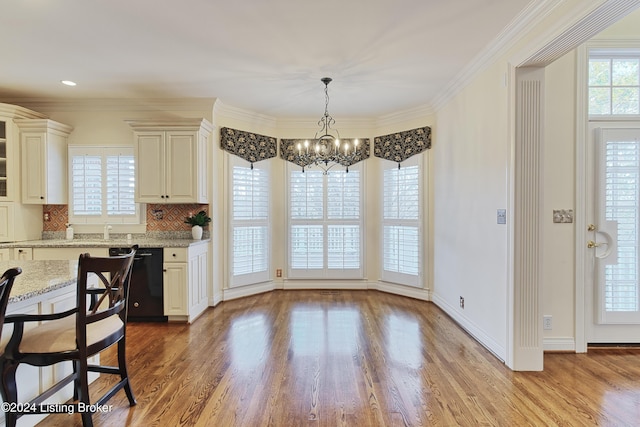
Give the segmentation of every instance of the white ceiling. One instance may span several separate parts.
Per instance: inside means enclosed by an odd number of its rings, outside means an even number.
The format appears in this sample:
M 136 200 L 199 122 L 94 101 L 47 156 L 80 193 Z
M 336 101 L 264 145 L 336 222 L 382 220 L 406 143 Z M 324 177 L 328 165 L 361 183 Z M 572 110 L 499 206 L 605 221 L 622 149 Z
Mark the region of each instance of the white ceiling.
M 12 0 L 3 2 L 0 12 L 0 100 L 59 98 L 174 98 L 196 97 L 219 98 L 227 105 L 277 117 L 319 117 L 325 108 L 322 77 L 331 76 L 329 112 L 335 117 L 378 117 L 403 110 L 431 105 L 436 98 L 479 54 L 492 45 L 503 30 L 530 4 L 530 0 L 207 0 Z M 70 89 L 59 82 L 66 78 L 79 84 Z

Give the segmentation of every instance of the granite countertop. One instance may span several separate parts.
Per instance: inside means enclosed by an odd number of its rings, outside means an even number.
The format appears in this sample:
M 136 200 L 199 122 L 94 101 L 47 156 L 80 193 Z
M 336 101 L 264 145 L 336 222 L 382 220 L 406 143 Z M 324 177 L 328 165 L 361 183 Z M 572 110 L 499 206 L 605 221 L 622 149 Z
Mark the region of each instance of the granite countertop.
M 78 261 L 26 260 L 16 260 L 12 261 L 0 261 L 0 275 L 10 268 L 19 267 L 22 269 L 22 273 L 15 278 L 13 287 L 10 294 L 9 303 L 22 301 L 66 286 L 75 285 L 77 276 Z
M 189 239 L 170 239 L 148 238 L 134 238 L 131 240 L 114 238 L 109 240 L 97 239 L 75 239 L 71 240 L 59 239 L 53 239 L 35 240 L 5 243 L 0 244 L 0 248 L 23 248 L 27 247 L 38 248 L 62 248 L 67 247 L 71 248 L 98 247 L 103 247 L 107 248 L 116 247 L 130 247 L 135 244 L 142 248 L 169 247 L 187 247 L 198 244 L 207 243 L 210 239 L 195 240 Z

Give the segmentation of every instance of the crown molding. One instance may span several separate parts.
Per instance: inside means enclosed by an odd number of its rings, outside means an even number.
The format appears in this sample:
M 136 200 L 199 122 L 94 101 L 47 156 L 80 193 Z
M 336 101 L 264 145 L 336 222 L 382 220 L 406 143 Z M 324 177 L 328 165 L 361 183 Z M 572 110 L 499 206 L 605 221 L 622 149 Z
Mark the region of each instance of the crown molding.
M 389 127 L 401 124 L 408 121 L 418 120 L 422 120 L 427 117 L 435 114 L 436 112 L 432 105 L 424 105 L 421 106 L 401 111 L 392 113 L 378 118 L 375 123 L 377 127 Z
M 124 110 L 131 111 L 203 111 L 212 112 L 216 98 L 111 98 L 66 98 L 62 99 L 54 98 L 16 98 L 3 101 L 22 106 L 26 108 L 44 112 L 77 111 L 120 111 Z
M 26 108 L 22 106 L 5 103 L 0 103 L 0 115 L 7 116 L 15 118 L 34 119 L 45 119 L 48 117 L 41 113 Z
M 504 54 L 518 42 L 527 29 L 535 26 L 555 8 L 563 1 L 561 0 L 534 0 L 528 4 L 514 20 L 482 51 L 459 73 L 454 78 L 434 99 L 433 107 L 437 113 L 449 101 L 474 79 L 477 75 L 495 61 L 499 56 Z
M 286 129 L 290 130 L 303 129 L 307 130 L 317 128 L 319 127 L 318 118 L 283 118 L 277 120 L 278 129 Z M 370 128 L 374 126 L 376 122 L 375 119 L 363 118 L 342 118 L 338 121 L 337 119 L 335 125 L 331 128 L 340 130 L 340 128 L 346 129 L 363 128 Z
M 231 106 L 226 104 L 222 100 L 217 99 L 213 106 L 213 112 L 214 122 L 218 122 L 218 118 L 226 118 L 261 126 L 275 128 L 276 126 L 277 119 L 271 116 Z
M 640 6 L 640 0 L 603 0 L 587 10 L 583 5 L 576 6 L 572 13 L 566 13 L 568 18 L 550 27 L 539 37 L 529 44 L 530 49 L 523 49 L 523 52 L 531 52 L 528 56 L 513 62 L 518 66 L 545 66 L 586 42 L 597 34 Z

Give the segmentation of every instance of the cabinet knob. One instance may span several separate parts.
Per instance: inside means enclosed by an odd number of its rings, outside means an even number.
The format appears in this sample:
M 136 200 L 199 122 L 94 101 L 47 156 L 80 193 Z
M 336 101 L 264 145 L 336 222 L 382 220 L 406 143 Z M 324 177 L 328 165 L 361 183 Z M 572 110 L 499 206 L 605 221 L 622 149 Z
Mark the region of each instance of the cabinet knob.
M 23 250 L 22 249 L 18 249 L 19 254 L 20 253 L 23 253 Z
M 134 303 L 134 307 L 137 307 L 135 308 L 139 307 L 139 303 L 137 302 L 136 302 Z
M 169 198 L 169 195 L 164 196 L 167 198 Z
M 165 198 L 165 196 L 163 195 L 159 196 L 162 198 Z
M 44 198 L 44 196 L 40 196 L 40 199 L 43 200 Z
M 171 255 L 174 257 L 178 256 L 174 253 Z

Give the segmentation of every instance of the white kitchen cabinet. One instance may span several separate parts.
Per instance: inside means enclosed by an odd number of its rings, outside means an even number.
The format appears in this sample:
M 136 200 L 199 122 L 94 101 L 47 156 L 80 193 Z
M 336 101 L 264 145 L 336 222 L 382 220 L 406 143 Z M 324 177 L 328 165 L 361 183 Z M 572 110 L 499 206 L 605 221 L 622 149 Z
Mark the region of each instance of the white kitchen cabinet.
M 142 121 L 129 121 L 130 126 L 134 129 L 134 141 L 136 164 L 136 201 L 140 203 L 208 203 L 207 154 L 209 139 L 213 127 L 206 119 L 195 119 L 172 122 Z
M 33 247 L 33 260 L 65 260 L 78 261 L 80 254 L 87 253 L 94 257 L 108 257 L 108 248 L 100 247 L 77 247 L 73 248 L 47 247 Z
M 207 280 L 208 276 L 208 244 L 196 244 L 186 248 L 164 248 L 163 276 L 164 296 L 164 313 L 170 321 L 182 321 L 193 322 L 208 306 Z
M 0 103 L 0 201 L 19 201 L 20 177 L 20 139 L 19 128 L 16 126 L 15 121 L 21 119 L 35 120 L 40 119 L 44 119 L 46 116 L 28 109 L 18 106 L 8 104 Z
M 33 260 L 33 249 L 30 247 L 22 247 L 20 248 L 14 248 L 13 251 L 13 260 Z
M 30 205 L 24 205 L 20 203 L 21 166 L 20 159 L 20 131 L 16 122 L 22 120 L 41 120 L 47 117 L 39 113 L 14 105 L 0 103 L 0 242 L 8 242 L 37 239 L 41 238 L 42 226 L 42 207 Z
M 42 232 L 42 207 L 33 205 L 24 205 L 13 202 L 0 202 L 0 242 L 9 242 L 40 239 Z
M 68 197 L 67 172 L 67 140 L 72 127 L 47 119 L 16 119 L 15 122 L 20 129 L 20 134 L 22 158 L 22 204 L 67 204 Z

